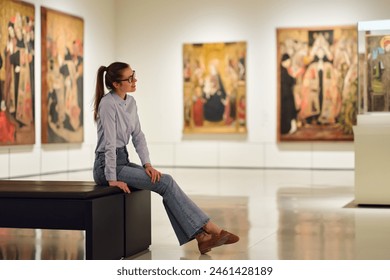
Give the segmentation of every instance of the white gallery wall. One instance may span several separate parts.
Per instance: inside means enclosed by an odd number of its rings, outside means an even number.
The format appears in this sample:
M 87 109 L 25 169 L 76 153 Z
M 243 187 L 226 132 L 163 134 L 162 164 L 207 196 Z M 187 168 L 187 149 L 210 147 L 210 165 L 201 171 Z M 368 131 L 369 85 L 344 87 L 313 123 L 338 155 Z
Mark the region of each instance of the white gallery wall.
M 92 168 L 96 137 L 96 129 L 92 117 L 92 103 L 95 84 L 95 75 L 99 65 L 106 65 L 115 60 L 127 61 L 137 72 L 138 85 L 135 95 L 143 129 L 148 140 L 153 164 L 163 166 L 238 167 L 271 168 L 304 168 L 347 169 L 354 168 L 354 147 L 352 142 L 307 142 L 278 144 L 276 140 L 277 100 L 276 27 L 307 27 L 345 25 L 355 25 L 359 21 L 388 19 L 390 7 L 389 0 L 356 1 L 280 0 L 133 0 L 29 0 L 36 6 L 36 61 L 40 62 L 40 7 L 45 6 L 84 18 L 84 119 L 85 131 L 83 144 L 40 145 L 40 75 L 36 74 L 36 145 L 0 147 L 0 178 L 14 178 L 20 176 Z M 228 135 L 182 135 L 183 119 L 182 49 L 183 43 L 203 43 L 225 41 L 247 41 L 247 123 L 248 133 L 245 137 Z M 37 62 L 35 66 L 36 73 L 40 73 L 41 67 Z M 132 160 L 138 161 L 137 156 L 131 151 Z

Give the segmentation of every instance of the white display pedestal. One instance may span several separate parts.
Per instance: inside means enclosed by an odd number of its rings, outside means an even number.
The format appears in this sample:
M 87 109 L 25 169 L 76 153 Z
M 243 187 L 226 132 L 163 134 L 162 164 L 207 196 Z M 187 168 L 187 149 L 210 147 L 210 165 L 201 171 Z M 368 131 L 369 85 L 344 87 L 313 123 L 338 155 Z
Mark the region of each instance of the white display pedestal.
M 383 205 L 390 205 L 390 113 L 374 113 L 376 114 L 358 115 L 357 125 L 353 127 L 354 133 L 355 157 L 355 204 Z

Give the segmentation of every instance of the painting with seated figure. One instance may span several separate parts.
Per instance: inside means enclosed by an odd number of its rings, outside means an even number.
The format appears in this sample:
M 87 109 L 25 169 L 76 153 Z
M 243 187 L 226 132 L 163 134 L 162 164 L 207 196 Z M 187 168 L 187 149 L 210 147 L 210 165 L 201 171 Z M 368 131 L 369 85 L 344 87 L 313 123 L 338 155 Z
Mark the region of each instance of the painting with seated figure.
M 357 32 L 356 26 L 341 26 L 337 27 L 299 28 L 277 28 L 277 54 L 278 76 L 278 105 L 277 116 L 278 120 L 277 131 L 278 141 L 353 141 L 353 135 L 352 127 L 356 124 L 357 109 L 358 79 Z
M 183 49 L 183 57 L 184 111 L 184 126 L 183 130 L 184 134 L 208 133 L 213 134 L 223 133 L 246 134 L 246 42 L 233 42 L 229 43 L 214 43 L 184 44 Z

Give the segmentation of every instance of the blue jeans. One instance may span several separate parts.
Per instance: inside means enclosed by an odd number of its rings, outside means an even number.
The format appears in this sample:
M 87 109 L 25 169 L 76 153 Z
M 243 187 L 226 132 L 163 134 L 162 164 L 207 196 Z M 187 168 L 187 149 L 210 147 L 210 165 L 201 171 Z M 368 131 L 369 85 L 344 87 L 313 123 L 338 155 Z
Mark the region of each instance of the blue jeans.
M 159 182 L 152 183 L 150 178 L 146 173 L 143 167 L 129 161 L 129 157 L 126 147 L 117 149 L 117 166 L 116 170 L 117 176 L 117 180 L 125 182 L 131 188 L 149 190 L 157 193 L 163 197 L 163 204 L 180 245 L 182 245 L 192 240 L 199 233 L 203 231 L 203 226 L 209 221 L 209 217 L 185 194 L 171 176 L 167 174 L 162 174 Z M 105 164 L 105 157 L 104 152 L 97 152 L 94 163 L 93 174 L 95 182 L 99 185 L 108 185 L 104 172 Z

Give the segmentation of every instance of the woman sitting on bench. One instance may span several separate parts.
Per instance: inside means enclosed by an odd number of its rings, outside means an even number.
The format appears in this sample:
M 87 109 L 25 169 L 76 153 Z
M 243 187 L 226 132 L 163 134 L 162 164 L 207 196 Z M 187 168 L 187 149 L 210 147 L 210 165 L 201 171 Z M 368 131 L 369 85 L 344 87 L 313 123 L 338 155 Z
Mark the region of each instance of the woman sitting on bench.
M 135 72 L 127 63 L 115 62 L 106 67 L 102 65 L 98 70 L 94 106 L 94 118 L 97 123 L 97 130 L 98 138 L 95 152 L 96 156 L 94 164 L 93 173 L 95 182 L 100 185 L 107 185 L 120 188 L 126 193 L 130 193 L 129 186 L 139 189 L 146 189 L 160 194 L 163 198 L 163 203 L 180 245 L 187 243 L 195 238 L 198 243 L 198 247 L 201 254 L 209 252 L 212 248 L 237 242 L 239 237 L 222 229 L 211 221 L 209 217 L 186 195 L 170 175 L 162 174 L 151 165 L 146 140 L 141 128 L 134 97 L 128 94 L 136 91 L 136 80 Z M 130 137 L 143 166 L 130 162 L 126 146 L 130 142 Z M 109 91 L 106 95 L 104 92 L 104 83 Z

